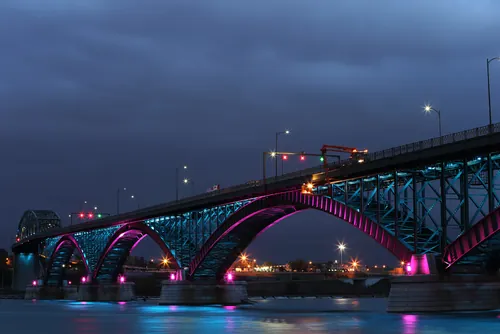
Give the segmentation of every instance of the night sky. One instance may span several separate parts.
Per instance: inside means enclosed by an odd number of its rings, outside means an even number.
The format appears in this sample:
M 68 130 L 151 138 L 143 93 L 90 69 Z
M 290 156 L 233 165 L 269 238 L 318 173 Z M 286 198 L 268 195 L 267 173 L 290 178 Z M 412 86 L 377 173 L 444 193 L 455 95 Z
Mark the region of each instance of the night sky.
M 498 40 L 500 1 L 431 0 L 411 1 L 390 0 L 314 1 L 157 1 L 103 0 L 69 1 L 2 0 L 0 6 L 0 150 L 3 171 L 0 178 L 0 208 L 3 214 L 0 229 L 0 248 L 12 244 L 20 217 L 25 209 L 54 209 L 68 223 L 68 213 L 79 211 L 85 201 L 105 212 L 116 213 L 116 188 L 126 187 L 121 200 L 124 211 L 175 199 L 175 166 L 189 165 L 185 175 L 195 181 L 195 192 L 203 192 L 214 183 L 226 187 L 261 177 L 261 151 L 273 149 L 275 132 L 290 129 L 292 133 L 279 139 L 281 150 L 318 152 L 322 144 L 353 146 L 374 151 L 438 135 L 437 115 L 425 115 L 421 107 L 427 102 L 441 110 L 444 134 L 487 124 L 488 119 L 486 87 L 486 58 L 500 55 Z M 300 257 L 309 260 L 334 259 L 336 242 L 343 239 L 348 245 L 348 253 L 369 264 L 395 262 L 391 255 L 371 239 L 342 221 L 318 212 L 304 212 L 280 223 L 255 240 L 248 251 L 259 260 L 285 261 Z M 491 63 L 493 121 L 500 121 L 500 63 Z M 311 158 L 305 163 L 287 161 L 286 172 L 319 163 Z M 141 252 L 161 255 L 158 247 L 145 243 Z M 182 187 L 181 196 L 191 195 L 193 187 Z

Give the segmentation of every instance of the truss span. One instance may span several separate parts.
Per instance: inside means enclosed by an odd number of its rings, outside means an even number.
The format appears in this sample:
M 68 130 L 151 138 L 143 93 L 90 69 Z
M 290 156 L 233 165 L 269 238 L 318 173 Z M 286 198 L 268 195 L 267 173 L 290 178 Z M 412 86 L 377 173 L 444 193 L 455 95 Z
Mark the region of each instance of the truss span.
M 28 210 L 24 212 L 24 213 L 18 225 L 17 237 L 20 241 L 35 234 L 44 232 L 51 229 L 61 227 L 61 220 L 58 214 L 51 210 Z
M 304 194 L 299 191 L 291 191 L 260 198 L 248 204 L 236 212 L 217 228 L 204 244 L 191 263 L 189 269 L 189 275 L 190 279 L 208 277 L 221 279 L 225 273 L 243 250 L 249 245 L 256 236 L 267 228 L 287 217 L 300 211 L 308 209 L 316 209 L 330 214 L 347 222 L 370 236 L 399 259 L 405 261 L 410 261 L 412 251 L 385 229 L 372 220 L 361 214 L 356 210 L 326 196 Z
M 76 249 L 83 260 L 83 253 L 75 239 L 71 236 L 67 235 L 60 238 L 56 245 L 54 250 L 51 255 L 46 268 L 46 272 L 44 276 L 44 284 L 54 286 L 61 286 L 64 276 L 64 272 L 65 268 L 69 263 Z M 88 274 L 89 271 L 85 261 L 82 262 L 85 264 L 85 269 Z
M 134 223 L 125 225 L 116 231 L 109 241 L 102 256 L 99 260 L 92 278 L 96 282 L 112 282 L 116 281 L 126 260 L 132 251 L 146 236 L 150 236 L 161 249 L 169 260 L 172 268 L 178 269 L 179 266 L 169 248 L 163 241 L 159 234 L 143 223 Z
M 482 244 L 497 234 L 500 230 L 500 207 L 499 207 L 472 226 L 469 230 L 458 237 L 458 238 L 445 248 L 443 255 L 443 259 L 446 268 L 449 268 L 464 258 L 476 249 Z

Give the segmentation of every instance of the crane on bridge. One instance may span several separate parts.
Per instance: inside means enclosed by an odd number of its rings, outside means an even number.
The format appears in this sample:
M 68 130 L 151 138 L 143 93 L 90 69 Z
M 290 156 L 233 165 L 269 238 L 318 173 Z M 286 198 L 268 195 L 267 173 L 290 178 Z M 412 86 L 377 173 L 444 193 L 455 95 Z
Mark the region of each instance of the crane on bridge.
M 325 168 L 325 171 L 328 171 L 328 165 L 327 156 L 328 158 L 327 152 L 350 153 L 350 159 L 358 163 L 363 163 L 368 152 L 368 149 L 360 150 L 354 148 L 342 146 L 332 145 L 323 145 L 321 149 L 322 154 L 322 158 L 323 164 Z

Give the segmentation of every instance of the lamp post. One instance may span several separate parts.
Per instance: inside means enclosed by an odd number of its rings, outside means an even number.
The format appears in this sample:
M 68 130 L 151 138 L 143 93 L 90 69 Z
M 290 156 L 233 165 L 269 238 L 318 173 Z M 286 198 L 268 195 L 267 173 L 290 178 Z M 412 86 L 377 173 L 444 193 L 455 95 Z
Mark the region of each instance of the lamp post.
M 276 132 L 275 141 L 275 152 L 278 152 L 278 140 L 280 135 L 285 134 L 290 134 L 290 132 L 289 130 L 285 130 L 285 131 Z M 275 165 L 275 177 L 279 176 L 278 175 L 278 162 L 276 158 Z M 282 170 L 283 168 L 283 159 L 282 161 Z
M 128 189 L 126 188 L 117 188 L 116 195 L 116 200 L 117 212 L 117 216 L 120 212 L 120 195 L 121 191 L 125 191 Z
M 343 253 L 346 248 L 346 245 L 342 243 L 339 243 L 337 246 L 338 249 L 340 253 L 340 264 L 342 268 L 343 262 Z
M 180 200 L 179 199 L 179 167 L 176 167 L 176 173 L 175 180 L 176 188 L 175 186 L 176 192 L 176 201 Z M 183 170 L 186 170 L 187 168 L 187 166 L 185 164 L 183 167 Z
M 429 105 L 425 105 L 424 107 L 424 111 L 427 113 L 429 113 L 433 111 L 438 115 L 439 134 L 440 139 L 442 136 L 441 115 L 441 111 L 437 109 L 436 109 Z
M 488 58 L 486 62 L 487 66 L 487 84 L 488 100 L 489 120 L 489 130 L 492 131 L 492 116 L 491 99 L 490 80 L 490 63 L 495 60 L 500 60 L 500 56 L 498 57 L 496 57 L 489 59 Z

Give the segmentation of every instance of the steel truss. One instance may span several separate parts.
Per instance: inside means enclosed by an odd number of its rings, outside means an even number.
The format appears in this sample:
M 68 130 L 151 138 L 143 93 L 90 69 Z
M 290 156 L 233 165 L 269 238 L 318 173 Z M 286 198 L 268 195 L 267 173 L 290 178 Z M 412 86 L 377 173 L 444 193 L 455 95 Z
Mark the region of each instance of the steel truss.
M 490 155 L 462 161 L 447 161 L 413 170 L 401 170 L 343 181 L 339 181 L 314 189 L 315 193 L 328 196 L 355 209 L 381 225 L 385 229 L 400 240 L 416 254 L 435 253 L 442 253 L 451 240 L 468 231 L 472 225 L 492 211 L 499 205 L 499 194 L 498 175 L 500 171 L 500 155 Z M 484 243 L 479 249 L 480 257 L 500 249 L 500 242 L 495 238 Z M 477 254 L 466 261 L 477 263 L 479 259 Z
M 467 232 L 471 226 L 491 212 L 500 204 L 500 198 L 498 181 L 500 170 L 500 155 L 491 154 L 468 160 L 446 161 L 412 170 L 401 170 L 342 181 L 335 181 L 327 185 L 319 186 L 313 190 L 314 194 L 327 196 L 356 210 L 377 223 L 392 235 L 396 236 L 406 247 L 416 254 L 434 253 L 442 254 L 450 241 Z M 228 217 L 255 199 L 250 199 L 170 216 L 163 216 L 150 219 L 143 222 L 159 235 L 181 267 L 187 267 L 207 240 Z M 106 247 L 122 224 L 110 227 L 74 233 L 73 236 L 82 251 L 84 260 L 92 274 L 95 270 L 99 260 L 105 253 Z M 500 239 L 495 237 L 486 241 L 461 263 L 483 264 L 494 253 L 500 252 Z M 45 257 L 51 257 L 61 237 L 46 238 L 41 254 Z
M 249 199 L 200 210 L 187 212 L 176 216 L 164 216 L 146 220 L 145 224 L 158 233 L 167 246 L 171 251 L 176 260 L 181 267 L 187 267 L 196 254 L 214 231 L 231 215 L 245 205 L 253 201 L 253 199 Z

